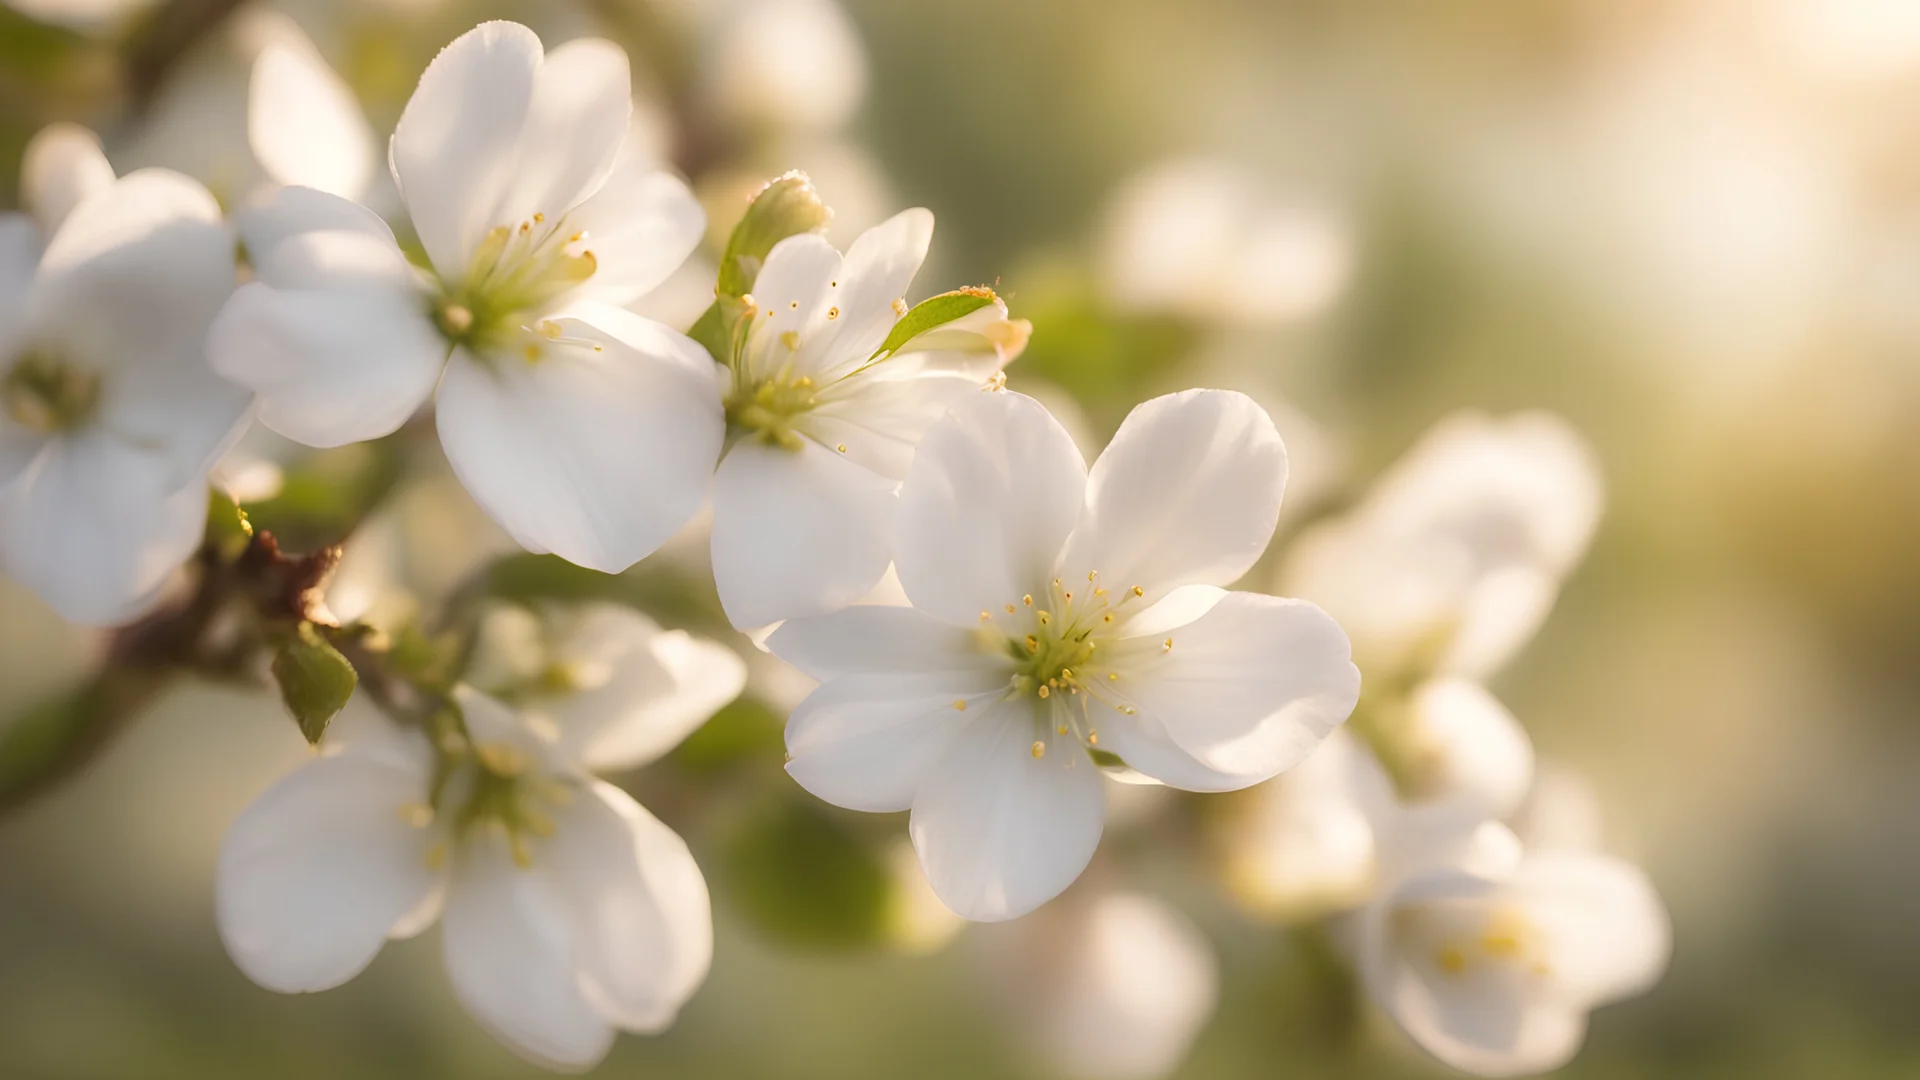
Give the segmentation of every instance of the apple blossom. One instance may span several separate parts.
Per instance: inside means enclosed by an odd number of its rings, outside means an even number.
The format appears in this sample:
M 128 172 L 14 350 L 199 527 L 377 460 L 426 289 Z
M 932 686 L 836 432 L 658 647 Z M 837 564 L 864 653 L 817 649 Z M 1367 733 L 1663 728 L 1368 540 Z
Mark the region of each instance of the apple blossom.
M 285 993 L 320 991 L 345 983 L 368 965 L 387 939 L 410 937 L 441 920 L 446 970 L 459 1000 L 484 1028 L 526 1058 L 547 1067 L 577 1072 L 601 1060 L 619 1029 L 651 1034 L 669 1028 L 681 1006 L 705 978 L 712 951 L 711 909 L 705 881 L 682 840 L 621 790 L 588 775 L 584 755 L 601 739 L 632 748 L 628 764 L 665 752 L 685 726 L 649 712 L 647 691 L 629 686 L 629 708 L 525 717 L 484 694 L 463 687 L 454 694 L 463 720 L 457 754 L 413 731 L 382 726 L 346 736 L 344 746 L 281 779 L 236 820 L 221 851 L 217 897 L 219 931 L 234 962 L 259 985 Z
M 257 392 L 262 423 L 309 446 L 333 446 L 390 434 L 433 397 L 442 446 L 468 492 L 524 547 L 612 573 L 624 569 L 662 544 L 703 501 L 725 428 L 712 360 L 693 340 L 620 308 L 664 281 L 698 243 L 705 218 L 682 181 L 651 169 L 626 145 L 631 104 L 627 58 L 617 46 L 593 38 L 573 41 L 546 55 L 537 36 L 518 24 L 493 21 L 460 36 L 428 66 L 390 141 L 391 170 L 431 268 L 424 274 L 409 264 L 383 221 L 350 201 L 294 186 L 238 219 L 257 277 L 238 291 L 215 327 L 210 354 L 219 372 Z
M 127 620 L 147 606 L 200 542 L 205 522 L 207 472 L 245 425 L 249 397 L 208 369 L 203 350 L 209 323 L 235 286 L 232 241 L 212 197 L 199 184 L 168 170 L 145 169 L 116 180 L 90 133 L 62 125 L 40 133 L 27 152 L 22 187 L 32 215 L 0 215 L 0 569 L 24 583 L 69 621 L 101 625 Z
M 1274 527 L 1287 470 L 1283 444 L 1266 415 L 1243 394 L 1189 390 L 1135 408 L 1090 472 L 1065 431 L 1033 400 L 1012 392 L 980 393 L 964 401 L 928 431 L 902 488 L 894 559 L 912 608 L 862 606 L 786 624 L 768 638 L 769 649 L 824 683 L 792 714 L 788 726 L 789 772 L 813 794 L 848 808 L 882 812 L 912 809 L 910 833 L 936 894 L 965 918 L 992 921 L 1023 915 L 1059 893 L 1082 872 L 1099 841 L 1104 813 L 1102 765 L 1192 790 L 1222 791 L 1255 784 L 1296 764 L 1351 712 L 1360 687 L 1344 633 L 1312 604 L 1223 590 L 1257 561 Z
M 712 565 L 720 598 L 735 626 L 749 629 L 793 617 L 824 614 L 857 601 L 881 579 L 890 561 L 895 497 L 923 433 L 955 404 L 977 391 L 1024 348 L 1030 328 L 1024 320 L 1009 320 L 1004 303 L 988 289 L 949 293 L 909 311 L 902 297 L 929 249 L 934 217 L 924 209 L 911 209 L 862 234 L 843 256 L 823 238 L 810 232 L 788 237 L 772 247 L 747 297 L 726 399 L 730 442 L 713 481 Z
M 1340 520 L 1313 528 L 1296 541 L 1278 579 L 1283 591 L 1319 601 L 1348 627 L 1362 656 L 1390 670 L 1422 669 L 1484 678 L 1528 641 L 1551 607 L 1561 580 L 1583 554 L 1601 511 L 1601 486 L 1591 452 L 1570 425 L 1547 413 L 1525 413 L 1498 420 L 1467 413 L 1443 421 L 1382 478 L 1361 506 Z

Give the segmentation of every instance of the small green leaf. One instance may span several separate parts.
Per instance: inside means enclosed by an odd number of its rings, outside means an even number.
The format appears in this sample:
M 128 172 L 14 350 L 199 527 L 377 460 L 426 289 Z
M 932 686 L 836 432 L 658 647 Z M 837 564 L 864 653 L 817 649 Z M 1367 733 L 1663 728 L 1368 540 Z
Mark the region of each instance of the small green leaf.
M 787 237 L 824 229 L 832 212 L 820 199 L 810 180 L 803 173 L 791 172 L 772 181 L 757 194 L 729 238 L 720 264 L 716 295 L 725 298 L 737 298 L 749 292 L 765 259 L 774 246 Z
M 966 288 L 934 296 L 917 304 L 899 320 L 874 355 L 878 356 L 893 352 L 915 337 L 935 328 L 952 322 L 993 303 L 997 296 L 988 288 Z
M 1120 756 L 1109 751 L 1093 748 L 1088 748 L 1087 753 L 1096 766 L 1103 769 L 1128 768 L 1127 764 Z
M 311 745 L 319 742 L 332 718 L 344 707 L 357 686 L 358 676 L 351 663 L 323 637 L 311 622 L 302 622 L 294 638 L 281 647 L 272 664 L 272 672 L 280 687 L 283 700 Z

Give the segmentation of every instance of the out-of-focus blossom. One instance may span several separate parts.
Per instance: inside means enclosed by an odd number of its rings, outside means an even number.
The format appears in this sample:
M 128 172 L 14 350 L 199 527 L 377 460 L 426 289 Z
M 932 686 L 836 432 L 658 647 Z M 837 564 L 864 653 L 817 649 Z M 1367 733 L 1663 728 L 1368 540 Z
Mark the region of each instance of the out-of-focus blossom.
M 250 77 L 248 101 L 248 143 L 268 178 L 281 185 L 301 185 L 349 199 L 364 200 L 376 171 L 375 138 L 351 88 L 331 69 L 304 37 L 291 35 L 266 45 L 258 55 Z
M 711 910 L 705 881 L 682 840 L 619 789 L 590 777 L 577 753 L 605 740 L 664 753 L 672 741 L 646 728 L 655 719 L 644 708 L 534 722 L 481 693 L 462 688 L 457 694 L 471 751 L 448 757 L 417 732 L 373 728 L 278 782 L 233 825 L 221 853 L 217 894 L 219 930 L 230 954 L 251 979 L 280 993 L 312 992 L 340 985 L 364 969 L 388 938 L 406 938 L 442 921 L 446 969 L 460 1002 L 490 1033 L 535 1063 L 576 1072 L 604 1057 L 618 1030 L 652 1033 L 666 1029 L 708 972 L 712 948 Z
M 1361 656 L 1388 672 L 1436 671 L 1480 677 L 1496 669 L 1530 638 L 1550 609 L 1563 577 L 1583 554 L 1598 519 L 1602 497 L 1596 466 L 1584 441 L 1564 422 L 1549 414 L 1528 413 L 1497 420 L 1474 414 L 1455 415 L 1436 427 L 1379 481 L 1363 504 L 1339 520 L 1316 526 L 1296 541 L 1280 571 L 1279 589 L 1324 605 L 1352 635 Z
M 1920 67 L 1920 8 L 1903 0 L 1850 0 L 1844 4 L 1824 0 L 1764 0 L 1741 10 L 1752 15 L 1786 52 L 1816 76 L 1843 81 L 1875 81 L 1910 75 Z
M 1058 906 L 1006 927 L 994 927 L 982 945 L 985 984 L 1018 1036 L 1058 1075 L 1096 1080 L 1147 1080 L 1174 1072 L 1215 1010 L 1219 989 L 1218 964 L 1210 943 L 1182 912 L 1159 898 L 1131 892 L 1098 892 L 1089 897 L 1071 896 Z
M 830 131 L 845 125 L 859 108 L 866 89 L 867 67 L 866 51 L 851 20 L 835 0 L 739 0 L 722 8 L 712 26 L 702 85 L 703 98 L 721 121 L 732 126 L 769 133 Z
M 1554 851 L 1518 853 L 1508 866 L 1432 870 L 1410 877 L 1364 915 L 1360 949 L 1361 977 L 1370 994 L 1416 1043 L 1448 1065 L 1484 1076 L 1515 1076 L 1551 1071 L 1571 1059 L 1584 1037 L 1587 1012 L 1599 1005 L 1646 991 L 1664 971 L 1670 948 L 1669 918 L 1650 882 L 1633 865 L 1606 855 Z
M 96 29 L 123 19 L 153 4 L 157 0 L 5 0 L 6 5 L 31 18 L 47 23 L 83 29 Z
M 545 55 L 538 37 L 515 23 L 484 23 L 447 46 L 428 68 L 393 135 L 393 174 L 434 270 L 423 283 L 380 218 L 354 204 L 308 188 L 289 188 L 239 219 L 258 277 L 239 291 L 215 327 L 210 355 L 221 373 L 259 392 L 261 422 L 303 443 L 328 447 L 388 434 L 434 397 L 442 446 L 469 493 L 523 546 L 610 573 L 623 570 L 664 542 L 701 505 L 724 428 L 711 357 L 689 338 L 620 308 L 664 281 L 697 244 L 705 219 L 683 183 L 622 152 L 632 102 L 626 56 L 609 42 L 584 38 Z
M 891 340 L 909 310 L 902 297 L 925 257 L 934 227 L 932 214 L 916 208 L 902 213 L 856 239 L 844 257 L 816 233 L 789 237 L 773 247 L 753 287 L 751 319 L 726 398 L 726 414 L 734 435 L 714 477 L 712 566 L 720 598 L 734 626 L 751 629 L 792 617 L 823 614 L 857 601 L 882 578 L 890 559 L 896 493 L 924 432 L 953 406 L 979 390 L 1024 348 L 1030 328 L 1024 320 L 1009 320 L 1004 302 L 985 289 L 965 297 L 969 310 L 911 330 L 906 340 Z
M 531 724 L 552 726 L 559 734 L 557 749 L 592 770 L 608 772 L 631 768 L 660 757 L 740 693 L 746 681 L 746 666 L 731 649 L 680 630 L 664 630 L 642 613 L 616 604 L 596 603 L 536 613 L 519 607 L 502 607 L 487 616 L 466 679 L 499 700 L 510 702 Z
M 922 443 L 902 490 L 895 559 L 912 608 L 861 607 L 785 624 L 768 639 L 772 651 L 824 683 L 789 719 L 789 772 L 815 795 L 849 808 L 881 812 L 912 809 L 910 831 L 936 894 L 960 915 L 985 922 L 1016 917 L 1054 897 L 1079 875 L 1097 846 L 1105 816 L 1100 765 L 1120 766 L 1179 788 L 1228 791 L 1267 779 L 1303 759 L 1352 709 L 1360 683 L 1340 627 L 1312 604 L 1221 590 L 1257 561 L 1272 533 L 1285 480 L 1285 451 L 1271 421 L 1243 394 L 1192 391 L 1153 400 L 1134 410 L 1090 472 L 1065 431 L 1032 399 L 1006 392 L 974 396 L 936 424 Z
M 202 353 L 208 325 L 235 285 L 231 235 L 206 189 L 174 172 L 144 169 L 116 181 L 89 134 L 63 126 L 43 133 L 28 150 L 23 188 L 33 215 L 0 215 L 0 569 L 32 589 L 69 621 L 98 625 L 125 621 L 149 605 L 199 543 L 204 528 L 208 469 L 245 426 L 248 394 L 215 376 Z
M 1197 159 L 1168 161 L 1150 168 L 1124 182 L 1109 203 L 1099 251 L 1107 291 L 1116 304 L 1132 309 L 1165 311 L 1210 320 L 1259 323 L 1297 319 L 1323 310 L 1343 292 L 1353 265 L 1352 243 L 1340 219 L 1325 211 L 1283 204 L 1265 195 L 1244 171 L 1221 161 Z

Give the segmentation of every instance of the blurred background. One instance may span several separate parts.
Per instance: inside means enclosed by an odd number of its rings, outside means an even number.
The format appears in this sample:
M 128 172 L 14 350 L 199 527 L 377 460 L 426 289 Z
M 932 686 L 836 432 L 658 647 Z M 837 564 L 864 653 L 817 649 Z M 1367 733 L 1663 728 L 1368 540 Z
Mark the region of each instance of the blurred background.
M 260 182 L 244 124 L 250 59 L 269 41 L 305 37 L 353 89 L 380 144 L 438 47 L 485 17 L 526 21 L 549 43 L 599 33 L 634 56 L 639 136 L 695 184 L 722 239 L 757 184 L 789 167 L 807 169 L 836 213 L 836 243 L 906 205 L 933 208 L 940 225 L 914 295 L 993 282 L 1036 330 L 1009 381 L 1081 420 L 1095 449 L 1137 400 L 1195 384 L 1238 387 L 1268 403 L 1295 457 L 1283 534 L 1347 505 L 1430 425 L 1457 409 L 1559 411 L 1595 444 L 1609 494 L 1598 538 L 1539 636 L 1493 685 L 1548 759 L 1589 775 L 1606 811 L 1608 844 L 1645 865 L 1672 908 L 1676 946 L 1669 976 L 1648 996 L 1601 1010 L 1569 1078 L 1915 1077 L 1920 1067 L 1920 388 L 1920 5 L 1908 0 L 1521 0 L 1410 4 L 1389 0 L 540 0 L 288 0 L 5 0 L 0 9 L 0 203 L 13 206 L 21 147 L 43 123 L 71 119 L 97 129 L 118 169 L 162 163 L 196 175 L 232 206 Z M 1115 821 L 1097 864 L 1047 920 L 953 933 L 899 882 L 900 820 L 843 815 L 810 801 L 780 775 L 779 725 L 796 689 L 764 658 L 748 695 L 664 763 L 622 781 L 690 841 L 713 883 L 720 926 L 714 975 L 666 1036 L 622 1039 L 597 1075 L 667 1077 L 1054 1077 L 1056 1067 L 1025 1038 L 1017 958 L 1070 940 L 1076 903 L 1115 886 L 1175 901 L 1218 955 L 1219 1002 L 1175 1076 L 1419 1077 L 1443 1073 L 1389 1035 L 1312 935 L 1251 920 L 1225 899 L 1186 796 Z M 113 740 L 81 776 L 0 818 L 0 1078 L 534 1077 L 462 1015 L 440 975 L 435 934 L 391 947 L 349 986 L 304 1000 L 261 991 L 229 963 L 213 929 L 212 870 L 226 822 L 307 750 L 269 691 L 182 684 Z M 447 477 L 428 438 L 356 558 L 424 604 L 508 549 Z M 64 626 L 22 589 L 0 579 L 0 717 L 70 685 L 100 659 L 102 638 Z M 602 586 L 676 624 L 723 630 L 693 542 Z M 685 327 L 711 297 L 711 262 L 645 303 Z M 252 448 L 287 483 L 354 463 Z

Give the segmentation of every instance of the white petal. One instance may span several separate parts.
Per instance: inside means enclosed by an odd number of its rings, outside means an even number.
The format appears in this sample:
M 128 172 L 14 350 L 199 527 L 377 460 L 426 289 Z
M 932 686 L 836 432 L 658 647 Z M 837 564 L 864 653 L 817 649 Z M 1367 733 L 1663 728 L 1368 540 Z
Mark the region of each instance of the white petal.
M 528 220 L 538 213 L 555 220 L 587 199 L 605 183 L 627 134 L 632 105 L 632 89 L 627 56 L 620 47 L 604 39 L 582 38 L 568 42 L 547 55 L 536 73 L 512 179 L 490 225 Z
M 1286 451 L 1268 415 L 1246 395 L 1228 391 L 1192 390 L 1151 400 L 1133 409 L 1089 474 L 1086 507 L 1062 560 L 1062 570 L 1077 580 L 1094 570 L 1109 587 L 1143 586 L 1152 595 L 1189 583 L 1226 586 L 1241 576 L 1261 557 L 1274 531 L 1287 473 Z
M 22 312 L 38 263 L 41 245 L 40 233 L 31 217 L 17 213 L 0 213 L 0 355 L 14 356 L 17 341 L 27 332 Z M 18 425 L 0 412 L 0 489 L 28 468 L 48 441 L 43 434 Z
M 1207 768 L 1238 779 L 1235 788 L 1266 779 L 1300 762 L 1353 710 L 1361 682 L 1344 633 L 1320 609 L 1304 602 L 1230 591 L 1198 619 L 1167 634 L 1116 642 L 1111 662 L 1122 678 L 1112 685 L 1117 695 L 1137 706 L 1142 727 L 1180 749 Z M 1128 759 L 1136 768 L 1155 776 L 1152 768 Z
M 641 767 L 669 751 L 744 689 L 746 671 L 738 655 L 722 645 L 678 631 L 663 631 L 647 617 L 624 607 L 608 604 L 587 608 L 578 627 L 556 644 L 555 659 L 591 670 L 582 672 L 594 682 L 544 708 L 559 729 L 559 753 L 593 771 L 613 771 Z
M 204 485 L 163 491 L 168 464 L 98 432 L 55 440 L 30 470 L 0 496 L 0 569 L 32 589 L 67 620 L 89 626 L 125 622 L 149 606 L 172 574 L 198 547 L 207 517 Z
M 933 213 L 920 207 L 903 211 L 862 234 L 847 250 L 833 298 L 841 313 L 828 324 L 828 333 L 813 347 L 833 365 L 825 371 L 863 364 L 884 340 L 900 317 L 894 302 L 901 300 L 927 255 L 934 227 Z
M 855 602 L 872 589 L 888 567 L 896 485 L 806 438 L 797 452 L 749 438 L 735 443 L 721 462 L 713 481 L 712 570 L 722 604 L 735 627 L 757 627 L 784 619 L 821 614 Z
M 906 606 L 855 605 L 823 616 L 787 621 L 766 639 L 767 649 L 812 678 L 823 681 L 854 672 L 869 674 L 955 672 L 991 672 L 1004 662 L 980 649 L 972 631 L 951 626 Z
M 354 232 L 399 250 L 390 227 L 377 214 L 349 200 L 307 187 L 290 185 L 274 192 L 264 203 L 241 210 L 234 220 L 255 266 L 256 276 L 272 285 L 288 287 L 320 287 L 319 281 L 280 281 L 272 277 L 272 257 L 276 248 L 290 239 L 307 233 Z
M 1410 702 L 1414 727 L 1410 737 L 1417 741 L 1425 769 L 1417 781 L 1419 798 L 1424 801 L 1461 802 L 1473 807 L 1483 818 L 1505 818 L 1519 806 L 1533 782 L 1534 751 L 1524 729 L 1506 708 L 1480 685 L 1462 678 L 1441 678 L 1424 683 L 1414 691 Z
M 983 379 L 961 374 L 921 369 L 913 357 L 885 361 L 878 367 L 820 393 L 821 404 L 800 419 L 799 430 L 825 446 L 845 447 L 844 456 L 877 474 L 897 481 L 905 479 L 920 441 L 936 421 L 983 389 Z
M 267 988 L 286 993 L 324 990 L 345 982 L 365 968 L 397 926 L 435 893 L 439 876 L 427 868 L 426 851 L 437 833 L 409 825 L 402 808 L 422 803 L 427 795 L 430 761 L 424 744 L 416 744 L 412 765 L 350 752 L 317 760 L 275 783 L 236 820 L 223 843 L 218 871 L 217 910 L 220 933 L 230 955 L 247 976 Z
M 1042 593 L 1081 506 L 1086 476 L 1084 462 L 1065 430 L 1035 400 L 1016 393 L 984 393 L 963 402 L 926 434 L 903 486 L 896 520 L 895 561 L 902 584 L 917 608 L 956 625 L 975 626 L 980 613 L 1016 601 L 1025 593 Z
M 567 216 L 568 227 L 583 231 L 597 262 L 594 274 L 581 288 L 582 295 L 613 304 L 627 305 L 663 285 L 698 247 L 707 226 L 704 211 L 683 180 L 656 169 L 641 155 L 631 153 L 624 156 L 599 190 Z
M 768 379 L 791 362 L 797 374 L 820 374 L 833 362 L 816 344 L 829 334 L 829 316 L 845 283 L 841 281 L 842 257 L 820 234 L 804 233 L 786 237 L 772 248 L 754 282 L 751 294 L 757 304 L 742 357 L 747 372 L 756 379 Z M 800 341 L 799 350 L 790 342 Z
M 144 168 L 77 204 L 46 248 L 31 304 L 37 329 L 87 363 L 102 367 L 137 365 L 154 356 L 173 358 L 195 347 L 235 284 L 232 238 L 211 195 L 195 181 L 164 170 Z
M 186 487 L 201 488 L 210 469 L 240 439 L 247 425 L 252 396 L 247 390 L 219 377 L 207 364 L 205 342 L 197 336 L 174 354 L 148 354 L 104 380 L 97 421 L 99 429 L 168 466 L 161 490 L 174 491 Z
M 910 834 L 935 893 L 957 914 L 976 921 L 1000 921 L 1021 916 L 1058 895 L 1083 872 L 1098 844 L 1105 814 L 1101 777 L 1072 736 L 1059 736 L 1022 701 L 987 710 L 955 736 L 923 782 L 913 801 Z M 1045 746 L 1040 757 L 1032 752 L 1036 740 Z
M 38 222 L 45 236 L 53 235 L 75 206 L 88 197 L 112 185 L 116 176 L 102 149 L 98 136 L 88 129 L 73 124 L 55 123 L 41 129 L 28 143 L 21 162 L 21 202 Z
M 1645 992 L 1663 975 L 1672 946 L 1668 914 L 1652 884 L 1640 869 L 1615 857 L 1578 852 L 1530 853 L 1507 884 L 1529 919 L 1548 939 L 1549 960 L 1555 982 L 1584 1005 L 1596 1005 Z
M 1348 730 L 1336 729 L 1304 762 L 1254 791 L 1249 818 L 1233 838 L 1231 882 L 1237 898 L 1264 914 L 1288 921 L 1304 920 L 1359 905 L 1377 886 L 1375 822 L 1396 803 L 1391 781 L 1371 753 Z
M 518 869 L 502 839 L 476 834 L 460 850 L 443 917 L 445 965 L 458 1000 L 489 1033 L 532 1062 L 559 1071 L 582 1071 L 601 1060 L 612 1044 L 615 1029 L 585 997 L 577 957 L 586 949 L 571 898 L 554 873 Z
M 1491 881 L 1456 872 L 1440 872 L 1416 878 L 1379 909 L 1368 914 L 1363 949 L 1362 975 L 1369 992 L 1416 1043 L 1448 1065 L 1484 1076 L 1519 1076 L 1549 1071 L 1571 1059 L 1583 1038 L 1586 1026 L 1583 1006 L 1554 992 L 1550 979 L 1522 962 L 1488 959 L 1474 951 L 1502 891 Z
M 257 393 L 256 416 L 277 433 L 311 446 L 328 447 L 385 436 L 404 424 L 432 394 L 445 360 L 448 347 L 417 304 L 406 303 L 405 294 L 346 290 L 276 289 L 256 281 L 237 291 L 208 334 L 208 359 L 216 372 Z M 351 234 L 311 234 L 337 240 Z
M 956 734 L 969 725 L 989 722 L 979 711 L 990 707 L 1006 679 L 962 671 L 901 674 L 854 674 L 840 677 L 814 690 L 790 715 L 786 730 L 789 772 L 807 791 L 838 806 L 873 812 L 891 812 L 908 809 Z M 956 702 L 969 702 L 968 710 L 956 709 Z
M 462 280 L 468 269 L 473 249 L 490 227 L 505 223 L 493 219 L 522 162 L 519 151 L 523 129 L 530 113 L 544 50 L 538 38 L 523 25 L 496 21 L 481 24 L 446 46 L 425 70 L 396 127 L 390 145 L 391 166 L 415 229 L 435 268 L 450 281 Z
M 698 344 L 655 323 L 644 350 L 576 320 L 555 320 L 567 337 L 584 339 L 593 345 L 547 344 L 543 359 L 531 364 L 519 355 L 500 355 L 479 362 L 457 349 L 440 387 L 436 420 L 451 466 L 482 507 L 529 551 L 550 551 L 583 566 L 616 574 L 656 549 L 693 515 L 704 498 L 725 429 L 714 381 L 695 373 L 698 365 L 713 366 Z
M 670 1026 L 679 1009 L 704 980 L 711 962 L 713 942 L 711 906 L 705 880 L 683 841 L 620 789 L 596 781 L 556 815 L 557 833 L 539 850 L 537 865 L 547 865 L 563 889 L 576 925 L 575 956 L 582 995 L 603 1016 L 623 1029 L 652 1034 Z
M 281 185 L 302 185 L 347 198 L 363 197 L 375 170 L 374 135 L 351 89 L 311 47 L 301 48 L 277 42 L 268 45 L 255 60 L 249 88 L 248 135 L 251 148 L 267 175 Z

